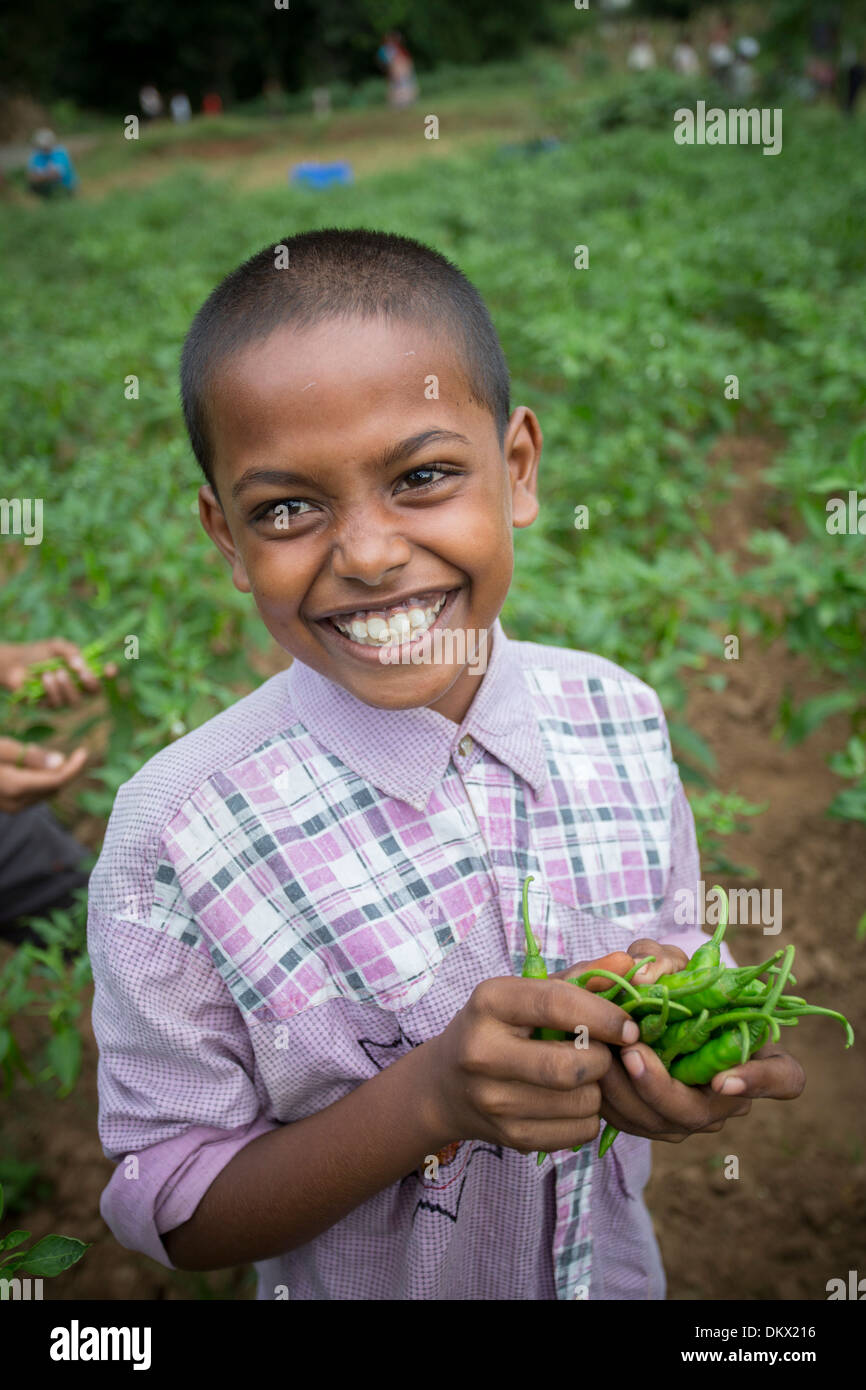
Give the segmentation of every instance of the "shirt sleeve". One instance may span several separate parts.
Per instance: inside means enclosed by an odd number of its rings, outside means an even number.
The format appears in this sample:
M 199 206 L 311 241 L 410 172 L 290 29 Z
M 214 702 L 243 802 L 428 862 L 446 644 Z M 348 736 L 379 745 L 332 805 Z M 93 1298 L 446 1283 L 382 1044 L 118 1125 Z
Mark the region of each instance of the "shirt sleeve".
M 94 978 L 93 1030 L 98 1046 L 99 1133 L 105 1155 L 118 1165 L 100 1200 L 101 1215 L 121 1245 L 144 1253 L 173 1270 L 161 1236 L 190 1218 L 215 1177 L 242 1147 L 280 1124 L 266 1114 L 266 1097 L 257 1093 L 252 1045 L 240 1012 L 202 944 L 190 945 L 151 922 L 128 921 L 117 915 L 106 915 L 92 908 L 88 923 L 88 943 Z

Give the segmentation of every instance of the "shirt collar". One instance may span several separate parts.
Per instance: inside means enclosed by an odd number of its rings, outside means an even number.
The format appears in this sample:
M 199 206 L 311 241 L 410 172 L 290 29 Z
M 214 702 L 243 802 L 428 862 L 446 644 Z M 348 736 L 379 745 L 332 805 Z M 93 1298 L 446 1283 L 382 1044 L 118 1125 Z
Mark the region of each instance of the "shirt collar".
M 488 646 L 488 665 L 470 708 L 460 726 L 428 707 L 388 710 L 371 707 L 334 682 L 295 658 L 287 673 L 287 691 L 301 721 L 321 746 L 338 756 L 347 767 L 386 794 L 424 810 L 435 787 L 443 780 L 448 764 L 465 734 L 525 780 L 539 797 L 548 781 L 546 758 L 536 712 L 515 647 L 496 618 Z

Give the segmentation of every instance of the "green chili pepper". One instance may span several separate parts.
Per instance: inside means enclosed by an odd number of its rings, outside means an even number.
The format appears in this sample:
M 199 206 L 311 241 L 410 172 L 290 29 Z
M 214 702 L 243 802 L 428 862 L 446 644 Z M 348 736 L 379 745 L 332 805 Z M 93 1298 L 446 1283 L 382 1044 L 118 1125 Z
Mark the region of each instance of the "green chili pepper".
M 548 979 L 547 968 L 531 929 L 528 918 L 528 887 L 535 877 L 530 875 L 525 880 L 523 886 L 523 921 L 526 944 L 526 954 L 521 973 L 523 978 L 529 978 Z
M 522 978 L 548 979 L 547 968 L 529 924 L 528 907 L 528 887 L 535 877 L 531 875 L 524 880 L 522 899 L 523 921 L 527 951 L 522 970 Z M 543 1027 L 533 1030 L 532 1039 L 539 1040 L 563 1041 L 566 1037 L 565 1031 Z M 540 1166 L 546 1156 L 545 1152 L 539 1151 L 537 1158 L 537 1166 Z
M 549 978 L 547 968 L 531 929 L 528 917 L 528 887 L 535 877 L 531 875 L 526 878 L 523 887 L 523 921 L 527 950 L 522 970 L 522 978 L 545 979 Z M 535 1029 L 531 1037 L 538 1040 L 564 1040 L 566 1035 L 563 1031 L 547 1028 Z
M 742 1047 L 741 1024 L 737 1024 L 709 1040 L 697 1050 L 679 1058 L 671 1067 L 670 1073 L 673 1078 L 687 1085 L 701 1085 L 709 1083 L 718 1073 L 741 1064 Z M 756 1028 L 761 1035 L 769 1028 L 769 1018 L 760 1014 L 757 1019 L 743 1025 L 748 1029 Z M 754 1050 L 760 1045 L 757 1041 Z M 749 1044 L 752 1036 L 749 1032 Z
M 640 1032 L 640 1040 L 647 1045 L 652 1045 L 660 1039 L 668 1024 L 671 1002 L 667 992 L 664 997 L 662 1007 L 657 1013 L 646 1015 L 641 1021 L 639 1026 Z
M 806 1004 L 804 1006 L 790 1005 L 775 1014 L 776 1021 L 780 1023 L 793 1023 L 801 1016 L 819 1015 L 833 1018 L 841 1023 L 846 1032 L 846 1049 L 854 1043 L 854 1032 L 847 1018 L 839 1012 Z
M 619 1130 L 607 1123 L 599 1143 L 599 1157 L 602 1157 L 612 1145 L 620 1132 Z
M 719 922 L 710 940 L 699 947 L 690 959 L 689 964 L 690 969 L 699 969 L 719 965 L 721 961 L 721 952 L 720 947 L 728 922 L 728 899 L 720 885 L 714 885 L 711 891 L 716 892 L 720 895 L 722 904 Z
M 712 1038 L 696 1051 L 674 1062 L 670 1071 L 671 1077 L 688 1085 L 707 1085 L 717 1073 L 739 1065 L 744 1045 L 740 1023 Z M 749 1045 L 745 1058 L 762 1046 L 767 1032 L 773 1030 L 772 1011 L 782 991 L 793 957 L 794 946 L 789 946 L 785 952 L 785 959 L 767 998 L 760 1009 L 753 1010 L 753 1017 L 746 1024 Z
M 657 1054 L 665 1067 L 669 1070 L 672 1062 L 679 1055 L 696 1050 L 709 1039 L 704 1026 L 709 1018 L 709 1011 L 704 1009 L 698 1017 L 689 1018 L 668 1026 L 657 1045 Z
M 671 999 L 685 998 L 698 993 L 716 982 L 727 968 L 720 965 L 696 971 L 686 970 L 662 976 L 652 985 L 638 987 L 637 991 L 640 997 L 637 1001 L 630 999 L 627 1004 L 622 1006 L 628 1013 L 636 1010 L 644 1001 L 663 998 L 663 991 L 667 990 Z
M 714 1009 L 737 1003 L 745 988 L 757 979 L 759 975 L 768 969 L 771 962 L 776 960 L 783 954 L 780 949 L 770 959 L 756 966 L 731 968 L 724 969 L 717 979 L 708 986 L 681 997 L 681 1001 L 694 1011 L 703 1008 Z
M 753 1020 L 761 1012 L 753 1008 L 738 1008 L 731 1011 L 710 1013 L 705 1007 L 698 1019 L 683 1021 L 694 1024 L 686 1036 L 687 1045 L 678 1049 L 683 1053 L 695 1051 L 711 1039 L 713 1033 L 721 1029 L 729 1028 L 736 1024 Z
M 655 985 L 638 990 L 642 1000 L 628 999 L 622 1007 L 627 1012 L 647 1011 L 641 1019 L 641 1037 L 675 1079 L 690 1085 L 705 1085 L 719 1072 L 744 1063 L 771 1037 L 777 1042 L 781 1034 L 781 1026 L 797 1026 L 800 1018 L 814 1014 L 835 1018 L 846 1030 L 846 1049 L 855 1041 L 851 1025 L 842 1013 L 810 1004 L 802 997 L 782 993 L 787 982 L 795 980 L 792 971 L 794 947 L 790 946 L 783 952 L 779 951 L 762 966 L 741 968 L 754 976 L 746 980 L 723 967 L 699 990 L 681 993 L 677 1002 L 663 993 L 671 977 L 662 977 Z M 605 1154 L 616 1140 L 618 1130 L 607 1124 L 599 1144 L 599 1156 Z M 700 1015 L 670 1022 L 673 1010 L 695 1007 L 702 1003 Z M 702 957 L 695 954 L 704 971 L 712 966 L 708 951 Z M 775 977 L 770 984 L 755 977 L 764 970 Z M 720 944 L 721 932 L 717 930 L 707 948 Z M 653 1036 L 662 1024 L 667 1007 L 667 1024 L 657 1037 Z M 781 965 L 771 963 L 784 955 Z M 620 993 L 619 984 L 609 994 Z

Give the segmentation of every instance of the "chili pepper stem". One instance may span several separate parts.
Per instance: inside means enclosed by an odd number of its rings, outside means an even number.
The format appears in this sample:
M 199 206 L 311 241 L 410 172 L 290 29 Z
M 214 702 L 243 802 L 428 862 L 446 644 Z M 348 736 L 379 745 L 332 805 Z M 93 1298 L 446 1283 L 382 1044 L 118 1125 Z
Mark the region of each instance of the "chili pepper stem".
M 794 1006 L 786 1007 L 782 1013 L 776 1015 L 777 1021 L 782 1023 L 795 1021 L 801 1016 L 818 1015 L 834 1018 L 841 1023 L 846 1032 L 846 1049 L 854 1043 L 854 1031 L 846 1017 L 839 1012 L 820 1007 L 806 1004 L 805 1006 Z
M 655 961 L 656 957 L 653 955 L 638 960 L 621 978 L 625 981 L 631 981 L 636 972 L 645 965 Z M 621 985 L 617 984 L 606 991 L 600 993 L 600 997 L 611 1000 L 615 999 L 616 995 L 621 992 Z
M 586 982 L 597 976 L 614 980 L 632 996 L 638 1003 L 642 998 L 637 989 L 621 976 L 601 968 L 595 968 L 587 971 L 578 978 L 571 978 L 567 981 L 580 988 L 585 988 Z
M 530 927 L 528 916 L 528 886 L 534 880 L 534 876 L 530 875 L 524 880 L 522 899 L 523 921 L 525 936 L 527 956 L 540 956 L 540 950 Z

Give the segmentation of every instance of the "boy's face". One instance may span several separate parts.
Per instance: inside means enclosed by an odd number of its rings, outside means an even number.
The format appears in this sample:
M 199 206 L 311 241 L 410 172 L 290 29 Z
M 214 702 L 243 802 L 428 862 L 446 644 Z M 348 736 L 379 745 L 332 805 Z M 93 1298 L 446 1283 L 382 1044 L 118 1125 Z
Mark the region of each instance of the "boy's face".
M 216 375 L 210 419 L 215 454 L 214 475 L 222 508 L 210 486 L 200 488 L 201 523 L 230 563 L 236 588 L 252 594 L 264 624 L 281 648 L 373 707 L 396 709 L 428 706 L 459 724 L 472 702 L 484 669 L 477 657 L 507 596 L 513 569 L 512 527 L 529 526 L 538 514 L 536 486 L 542 435 L 534 414 L 523 407 L 513 412 L 501 451 L 492 414 L 471 399 L 458 353 L 419 324 L 354 319 L 325 322 L 301 333 L 281 329 L 233 357 Z M 423 662 L 381 662 L 378 649 L 344 637 L 327 618 L 349 623 L 356 609 L 373 616 L 405 597 L 445 594 L 449 596 L 430 633 Z M 466 643 L 432 635 L 447 628 L 465 631 Z

